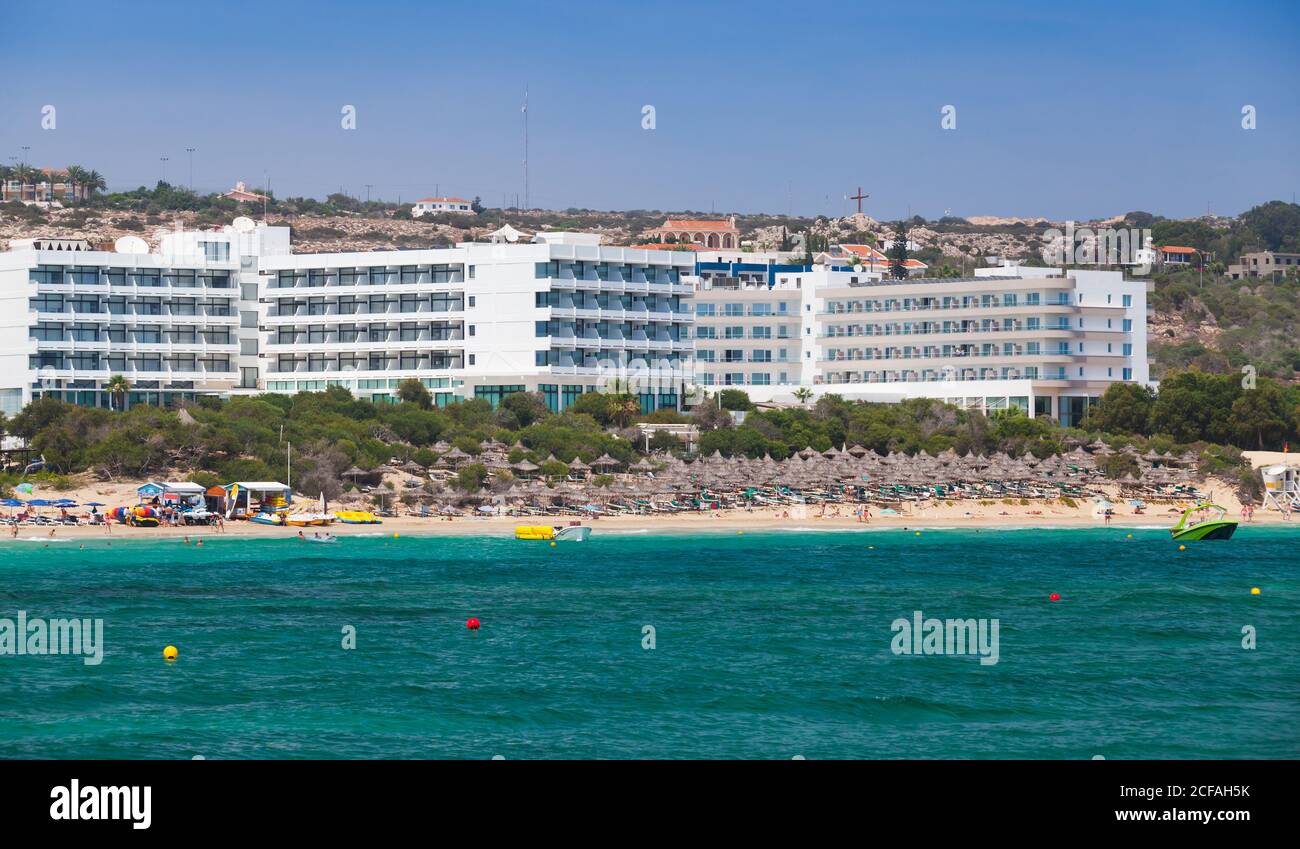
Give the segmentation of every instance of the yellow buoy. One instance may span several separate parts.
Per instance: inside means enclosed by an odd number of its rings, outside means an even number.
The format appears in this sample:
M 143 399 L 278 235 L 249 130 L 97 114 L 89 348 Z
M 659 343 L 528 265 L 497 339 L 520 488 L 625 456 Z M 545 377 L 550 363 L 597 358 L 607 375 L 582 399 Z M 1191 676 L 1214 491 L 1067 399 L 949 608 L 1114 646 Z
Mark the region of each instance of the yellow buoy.
M 1258 587 L 1252 587 L 1250 591 L 1251 595 L 1259 595 L 1262 593 Z
M 1184 545 L 1180 545 L 1179 547 L 1179 551 L 1184 551 L 1186 550 L 1186 546 Z
M 393 535 L 393 537 L 394 539 L 399 538 L 399 534 L 395 532 Z
M 556 547 L 557 543 L 555 541 L 551 541 L 550 544 L 551 547 Z
M 922 532 L 918 531 L 914 533 L 916 536 L 920 536 Z
M 1127 535 L 1128 540 L 1129 539 L 1132 539 L 1132 535 L 1131 533 Z
M 169 645 L 163 649 L 163 656 L 166 661 L 175 661 L 178 656 L 178 650 L 175 646 Z

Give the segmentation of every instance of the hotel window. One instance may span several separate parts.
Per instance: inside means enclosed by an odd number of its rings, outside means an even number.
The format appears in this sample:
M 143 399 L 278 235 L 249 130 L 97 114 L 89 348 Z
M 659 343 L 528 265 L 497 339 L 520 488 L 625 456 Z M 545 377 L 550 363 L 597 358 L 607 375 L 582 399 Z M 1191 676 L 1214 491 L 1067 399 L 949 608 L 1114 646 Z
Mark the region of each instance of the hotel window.
M 702 326 L 696 328 L 696 339 L 717 339 L 716 328 L 712 327 L 706 327 Z
M 352 286 L 357 285 L 362 281 L 357 269 L 353 268 L 341 268 L 338 272 L 338 280 L 340 286 Z
M 203 250 L 205 260 L 212 262 L 224 262 L 229 260 L 230 247 L 228 242 L 201 242 L 200 245 Z
M 342 343 L 355 343 L 358 339 L 358 333 L 356 325 L 352 324 L 344 324 L 338 326 L 338 341 Z
M 327 302 L 322 298 L 310 298 L 307 303 L 307 315 L 312 316 L 323 316 L 328 313 Z
M 1124 319 L 1123 322 L 1123 328 L 1122 328 L 1124 332 L 1132 332 L 1132 319 Z
M 308 327 L 308 342 L 312 344 L 320 344 L 328 341 L 326 329 L 324 325 L 313 325 Z
M 1127 307 L 1132 307 L 1132 295 L 1122 295 L 1122 306 Z
M 724 335 L 724 339 L 739 339 L 744 338 L 744 330 L 743 326 L 730 326 L 725 328 Z
M 699 317 L 711 317 L 716 315 L 716 305 L 712 303 L 696 303 L 696 315 Z
M 1132 343 L 1123 343 L 1122 347 L 1122 351 L 1124 356 L 1132 356 Z
M 400 272 L 400 280 L 401 284 L 414 284 L 419 282 L 419 271 L 417 267 L 413 266 L 402 266 Z
M 1128 367 L 1122 369 L 1122 379 L 1126 381 L 1132 381 L 1132 368 L 1126 368 Z
M 752 328 L 752 338 L 759 339 L 772 339 L 771 326 L 756 326 Z
M 744 305 L 737 303 L 729 303 L 724 305 L 724 310 L 723 315 L 726 317 L 741 317 L 744 313 Z
M 369 285 L 383 285 L 387 283 L 387 272 L 385 268 L 381 267 L 371 267 L 368 271 L 367 281 Z

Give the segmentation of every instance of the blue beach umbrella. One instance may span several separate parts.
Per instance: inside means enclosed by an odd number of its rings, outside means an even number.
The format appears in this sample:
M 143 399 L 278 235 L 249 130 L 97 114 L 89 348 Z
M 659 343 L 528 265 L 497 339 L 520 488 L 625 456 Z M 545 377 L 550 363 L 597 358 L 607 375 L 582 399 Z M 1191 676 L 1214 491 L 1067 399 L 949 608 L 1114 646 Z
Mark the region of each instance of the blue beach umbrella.
M 85 502 L 83 506 L 92 507 L 105 506 L 105 504 L 100 502 Z
M 16 507 L 23 506 L 24 502 L 17 499 L 9 498 L 0 501 L 0 505 L 11 507 Z
M 27 502 L 29 506 L 52 506 L 53 502 L 43 499 L 34 499 Z

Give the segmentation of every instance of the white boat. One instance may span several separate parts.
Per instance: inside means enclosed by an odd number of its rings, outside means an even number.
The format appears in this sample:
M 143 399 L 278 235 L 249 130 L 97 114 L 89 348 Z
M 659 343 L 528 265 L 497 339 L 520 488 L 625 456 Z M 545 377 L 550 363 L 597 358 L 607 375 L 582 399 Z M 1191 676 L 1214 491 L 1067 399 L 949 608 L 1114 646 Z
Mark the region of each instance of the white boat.
M 565 526 L 556 528 L 554 538 L 558 541 L 568 541 L 581 542 L 587 540 L 591 533 L 592 528 L 585 526 Z

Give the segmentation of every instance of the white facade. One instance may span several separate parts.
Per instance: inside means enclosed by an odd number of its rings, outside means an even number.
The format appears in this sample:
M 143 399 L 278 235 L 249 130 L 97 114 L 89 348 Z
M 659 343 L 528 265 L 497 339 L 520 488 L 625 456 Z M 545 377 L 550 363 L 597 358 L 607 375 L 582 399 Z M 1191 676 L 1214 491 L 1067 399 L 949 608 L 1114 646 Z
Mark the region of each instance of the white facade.
M 974 278 L 886 280 L 879 274 L 814 268 L 807 271 L 778 274 L 772 287 L 739 281 L 703 281 L 697 297 L 697 379 L 709 388 L 739 386 L 755 401 L 794 402 L 796 389 L 807 386 L 815 396 L 832 392 L 852 399 L 892 401 L 915 397 L 940 398 L 965 407 L 986 410 L 1015 406 L 1035 415 L 1052 415 L 1066 424 L 1077 423 L 1110 384 L 1117 381 L 1150 382 L 1146 345 L 1147 281 L 1125 279 L 1121 272 L 1011 267 L 979 269 Z
M 262 368 L 267 390 L 289 392 L 344 385 L 362 397 L 389 398 L 402 379 L 421 378 L 442 404 L 457 398 L 483 397 L 493 402 L 519 389 L 542 392 L 553 409 L 565 409 L 576 396 L 655 365 L 661 385 L 639 387 L 643 407 L 678 406 L 689 372 L 693 256 L 688 254 L 599 246 L 596 236 L 547 233 L 531 244 L 464 244 L 445 249 L 271 256 L 261 258 Z
M 0 409 L 11 414 L 42 394 L 90 406 L 110 406 L 108 380 L 122 374 L 132 384 L 129 403 L 164 403 L 209 394 L 317 391 L 336 384 L 373 400 L 391 400 L 403 379 L 422 380 L 440 404 L 479 396 L 494 404 L 514 390 L 540 391 L 554 410 L 564 409 L 580 394 L 631 379 L 644 408 L 679 407 L 690 376 L 693 254 L 599 246 L 599 236 L 547 232 L 528 244 L 466 244 L 444 249 L 295 255 L 290 252 L 288 229 L 249 224 L 242 230 L 167 233 L 154 253 L 38 249 L 35 243 L 0 255 Z
M 553 410 L 565 410 L 581 393 L 614 387 L 639 394 L 643 410 L 682 406 L 690 386 L 744 388 L 755 401 L 795 402 L 795 390 L 882 401 L 928 396 L 983 410 L 1014 406 L 1076 424 L 1111 382 L 1149 382 L 1146 341 L 1147 281 L 1124 279 L 1121 272 L 1005 267 L 978 269 L 975 278 L 886 280 L 871 272 L 739 265 L 695 278 L 695 253 L 601 246 L 595 234 L 541 233 L 530 243 L 475 243 L 425 250 L 292 254 L 288 229 L 242 222 L 240 228 L 166 234 L 153 254 L 92 251 L 83 242 L 26 241 L 0 256 L 0 410 L 10 414 L 44 393 L 83 405 L 110 406 L 109 379 L 123 374 L 133 386 L 126 403 L 164 403 L 203 395 L 314 391 L 337 385 L 371 400 L 392 400 L 402 380 L 419 379 L 441 404 L 477 396 L 494 404 L 513 391 L 538 391 Z
M 0 411 L 11 414 L 40 394 L 52 394 L 74 403 L 107 407 L 111 400 L 104 386 L 114 374 L 126 377 L 134 389 L 124 403 L 159 403 L 256 386 L 256 353 L 244 340 L 254 338 L 256 317 L 247 310 L 256 299 L 256 252 L 288 250 L 288 228 L 257 227 L 250 232 L 190 232 L 164 236 L 159 252 L 128 254 L 89 249 L 49 250 L 24 245 L 0 255 Z
M 471 201 L 460 198 L 449 197 L 422 198 L 413 204 L 411 212 L 412 217 L 420 217 L 425 214 L 474 214 Z

